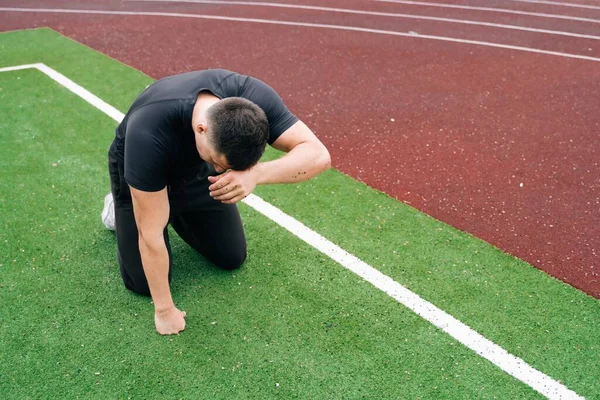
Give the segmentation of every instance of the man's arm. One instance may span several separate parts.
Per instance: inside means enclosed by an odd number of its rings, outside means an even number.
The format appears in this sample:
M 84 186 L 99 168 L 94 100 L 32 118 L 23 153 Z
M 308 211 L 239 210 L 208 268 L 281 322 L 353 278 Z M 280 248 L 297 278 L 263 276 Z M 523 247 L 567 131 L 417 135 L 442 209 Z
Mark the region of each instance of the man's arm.
M 252 168 L 253 172 L 258 176 L 257 184 L 294 183 L 307 180 L 315 176 L 329 168 L 331 164 L 330 156 L 328 151 L 322 143 L 306 125 L 302 121 L 298 121 L 282 134 L 271 146 L 288 154 L 276 160 L 258 164 Z
M 164 229 L 167 225 L 170 211 L 168 197 L 166 188 L 157 192 L 145 192 L 129 187 L 132 195 L 134 213 L 139 235 L 139 248 L 145 275 L 149 286 L 155 309 L 155 324 L 157 331 L 161 334 L 177 334 L 185 328 L 185 313 L 178 310 L 173 303 L 168 279 L 169 263 L 169 257 L 163 234 Z
M 302 121 L 298 121 L 282 134 L 271 146 L 287 153 L 286 155 L 276 160 L 260 163 L 246 171 L 230 171 L 216 177 L 208 177 L 212 184 L 209 188 L 214 199 L 230 204 L 238 202 L 252 192 L 257 184 L 295 183 L 307 180 L 326 170 L 331 164 L 329 152 L 322 143 Z

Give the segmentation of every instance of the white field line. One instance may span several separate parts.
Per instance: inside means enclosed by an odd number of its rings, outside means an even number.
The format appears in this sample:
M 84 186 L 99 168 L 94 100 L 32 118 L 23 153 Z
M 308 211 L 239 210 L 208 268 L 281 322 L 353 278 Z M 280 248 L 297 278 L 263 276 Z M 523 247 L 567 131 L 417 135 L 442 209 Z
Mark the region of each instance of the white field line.
M 37 68 L 44 64 L 40 64 L 38 63 L 36 64 L 27 64 L 16 66 L 15 66 L 0 68 L 0 72 L 6 72 L 27 69 Z
M 154 2 L 171 3 L 187 3 L 210 4 L 236 5 L 260 7 L 272 7 L 294 9 L 300 9 L 342 13 L 350 14 L 365 15 L 422 20 L 451 23 L 480 26 L 523 31 L 547 34 L 581 38 L 596 40 L 600 40 L 600 36 L 596 36 L 569 32 L 533 28 L 520 26 L 477 21 L 446 18 L 421 15 L 394 13 L 371 11 L 351 9 L 324 7 L 292 4 L 261 2 L 238 1 L 203 0 L 124 0 L 125 2 L 138 3 Z
M 417 5 L 431 7 L 448 8 L 483 11 L 521 15 L 526 15 L 545 18 L 561 19 L 585 22 L 600 23 L 600 20 L 587 18 L 555 14 L 541 13 L 520 11 L 509 9 L 487 7 L 469 6 L 440 3 L 434 3 L 406 0 L 371 0 L 374 1 L 392 3 L 412 5 Z
M 17 8 L 9 7 L 0 7 L 0 11 L 11 12 L 54 13 L 79 14 L 107 15 L 142 16 L 159 16 L 181 18 L 190 18 L 214 20 L 244 22 L 289 26 L 298 26 L 314 28 L 330 29 L 389 35 L 442 41 L 498 48 L 506 49 L 571 58 L 599 62 L 600 58 L 588 56 L 537 49 L 526 47 L 487 42 L 421 34 L 363 28 L 349 26 L 311 23 L 304 23 L 288 21 L 229 17 L 210 15 L 177 13 L 151 12 L 113 11 L 102 10 L 58 9 Z
M 119 122 L 123 119 L 124 114 L 115 109 L 115 108 L 74 82 L 46 65 L 41 63 L 37 63 L 35 64 L 31 64 L 2 68 L 0 68 L 0 72 L 5 72 L 18 70 L 35 68 L 42 72 L 89 103 L 115 120 Z
M 593 9 L 600 10 L 600 6 L 587 5 L 583 4 L 570 3 L 560 2 L 549 1 L 535 0 L 508 0 L 508 1 L 528 3 L 553 5 L 578 8 Z
M 580 396 L 555 380 L 530 366 L 523 360 L 512 355 L 502 348 L 484 337 L 466 325 L 377 270 L 310 229 L 300 222 L 252 193 L 243 202 L 264 215 L 307 243 L 387 294 L 464 345 L 509 374 L 550 399 L 584 399 Z M 25 66 L 2 68 L 0 72 L 28 68 L 36 68 L 118 122 L 122 120 L 124 114 L 61 74 L 43 64 L 33 64 Z

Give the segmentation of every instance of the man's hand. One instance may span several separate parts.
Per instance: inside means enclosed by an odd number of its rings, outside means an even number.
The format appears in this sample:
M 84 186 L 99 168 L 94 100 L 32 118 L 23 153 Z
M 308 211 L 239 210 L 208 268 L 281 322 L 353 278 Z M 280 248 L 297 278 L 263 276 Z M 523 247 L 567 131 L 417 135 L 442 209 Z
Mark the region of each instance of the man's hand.
M 231 170 L 221 175 L 215 176 L 209 176 L 208 179 L 213 185 L 209 186 L 210 194 L 214 199 L 226 204 L 235 204 L 253 192 L 257 184 L 257 179 L 252 169 L 244 171 L 235 171 Z
M 181 311 L 174 306 L 164 310 L 159 311 L 155 311 L 155 325 L 157 330 L 159 334 L 164 335 L 177 334 L 185 329 L 185 319 L 186 313 Z

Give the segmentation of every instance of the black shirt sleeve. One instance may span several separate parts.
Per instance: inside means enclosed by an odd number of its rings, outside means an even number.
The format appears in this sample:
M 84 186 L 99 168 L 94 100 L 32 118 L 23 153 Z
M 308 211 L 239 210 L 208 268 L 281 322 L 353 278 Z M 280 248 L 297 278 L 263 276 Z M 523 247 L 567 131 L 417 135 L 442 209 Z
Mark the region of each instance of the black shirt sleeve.
M 252 77 L 248 77 L 239 96 L 249 100 L 257 104 L 266 114 L 269 124 L 269 138 L 268 143 L 271 144 L 283 133 L 299 120 L 287 107 L 284 103 L 282 99 L 275 90 L 261 80 Z
M 133 188 L 144 191 L 153 192 L 163 190 L 167 184 L 167 175 L 170 145 L 169 140 L 172 135 L 169 131 L 169 118 L 161 111 L 165 109 L 158 104 L 145 106 L 137 110 L 129 116 L 125 138 L 124 155 L 124 176 L 127 183 Z

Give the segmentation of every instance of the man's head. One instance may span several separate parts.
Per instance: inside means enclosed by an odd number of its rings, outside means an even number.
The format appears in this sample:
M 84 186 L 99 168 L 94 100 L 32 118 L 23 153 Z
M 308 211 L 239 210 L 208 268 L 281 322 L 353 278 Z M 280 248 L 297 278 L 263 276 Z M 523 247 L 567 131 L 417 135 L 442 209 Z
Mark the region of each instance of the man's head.
M 218 173 L 226 169 L 245 170 L 255 165 L 263 154 L 268 139 L 269 129 L 267 118 L 263 110 L 253 102 L 239 97 L 231 97 L 216 102 L 206 109 L 206 126 L 200 123 L 197 133 L 197 145 L 201 158 L 214 165 Z

